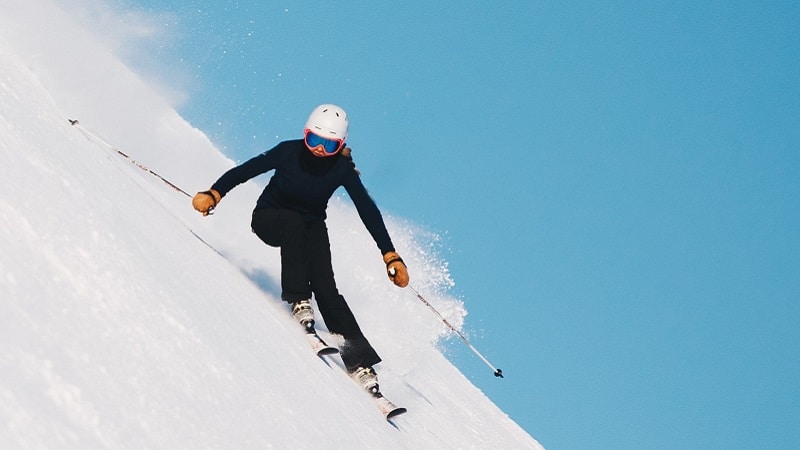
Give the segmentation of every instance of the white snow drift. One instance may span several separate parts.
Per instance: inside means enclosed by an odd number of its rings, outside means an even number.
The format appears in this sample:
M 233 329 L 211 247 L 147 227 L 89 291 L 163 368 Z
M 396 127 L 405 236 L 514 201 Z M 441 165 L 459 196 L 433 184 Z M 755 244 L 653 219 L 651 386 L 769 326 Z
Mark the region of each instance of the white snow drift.
M 385 422 L 367 396 L 344 374 L 336 357 L 327 364 L 314 356 L 278 296 L 278 252 L 263 245 L 249 231 L 249 214 L 266 176 L 235 189 L 220 205 L 215 215 L 204 219 L 191 210 L 189 199 L 109 149 L 106 141 L 191 193 L 205 188 L 232 164 L 197 130 L 184 121 L 159 95 L 56 3 L 46 0 L 2 0 L 0 22 L 0 449 L 291 448 L 542 448 L 493 404 L 441 355 L 435 345 L 446 329 L 419 302 L 387 281 L 377 249 L 346 198 L 332 201 L 329 224 L 339 285 L 384 361 L 377 367 L 384 393 L 410 411 L 392 424 Z M 452 283 L 443 262 L 436 255 L 435 236 L 397 219 L 387 218 L 396 245 L 412 269 L 415 284 L 457 326 L 465 316 L 461 303 L 445 294 Z M 105 141 L 88 135 L 67 122 L 74 117 Z

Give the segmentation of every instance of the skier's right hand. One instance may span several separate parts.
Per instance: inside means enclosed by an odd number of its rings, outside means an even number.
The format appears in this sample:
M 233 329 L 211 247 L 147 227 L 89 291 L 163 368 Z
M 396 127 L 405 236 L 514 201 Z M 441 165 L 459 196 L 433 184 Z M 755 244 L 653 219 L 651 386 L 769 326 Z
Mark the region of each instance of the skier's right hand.
M 221 199 L 221 195 L 215 189 L 209 189 L 209 190 L 197 193 L 192 200 L 192 206 L 204 216 L 211 214 Z

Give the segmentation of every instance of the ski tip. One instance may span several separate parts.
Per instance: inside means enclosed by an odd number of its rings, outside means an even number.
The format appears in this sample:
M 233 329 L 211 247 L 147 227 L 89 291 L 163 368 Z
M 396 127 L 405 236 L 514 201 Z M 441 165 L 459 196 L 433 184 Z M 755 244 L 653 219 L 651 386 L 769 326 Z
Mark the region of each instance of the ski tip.
M 385 416 L 387 420 L 391 419 L 407 412 L 407 409 L 402 407 L 398 407 L 388 412 Z
M 332 347 L 325 347 L 316 352 L 318 356 L 325 356 L 334 355 L 339 353 L 339 349 Z

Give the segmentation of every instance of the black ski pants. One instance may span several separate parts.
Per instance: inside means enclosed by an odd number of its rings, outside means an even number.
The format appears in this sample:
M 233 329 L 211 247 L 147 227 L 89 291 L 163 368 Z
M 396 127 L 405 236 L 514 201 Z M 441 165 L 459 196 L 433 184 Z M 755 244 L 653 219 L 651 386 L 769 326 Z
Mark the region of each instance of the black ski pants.
M 326 223 L 322 221 L 306 221 L 300 213 L 291 210 L 271 209 L 256 209 L 253 213 L 251 226 L 254 233 L 269 246 L 281 248 L 281 277 L 282 299 L 289 303 L 311 298 L 312 291 L 323 320 L 329 331 L 342 336 L 345 340 L 340 349 L 342 359 L 347 369 L 352 371 L 359 367 L 371 367 L 382 360 L 363 334 L 350 308 L 336 286 L 331 260 L 330 243 Z

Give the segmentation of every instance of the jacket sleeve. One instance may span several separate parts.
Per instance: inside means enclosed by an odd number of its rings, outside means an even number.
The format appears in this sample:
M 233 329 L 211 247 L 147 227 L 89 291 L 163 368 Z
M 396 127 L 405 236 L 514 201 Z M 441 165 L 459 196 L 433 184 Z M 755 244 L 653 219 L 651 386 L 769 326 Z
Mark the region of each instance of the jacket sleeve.
M 354 167 L 347 177 L 346 181 L 343 185 L 351 198 L 363 223 L 375 241 L 382 254 L 395 250 L 392 242 L 379 209 L 374 201 L 368 193 Z
M 235 187 L 257 176 L 275 168 L 279 155 L 279 145 L 227 171 L 213 184 L 211 188 L 217 191 L 223 197 L 231 190 Z

